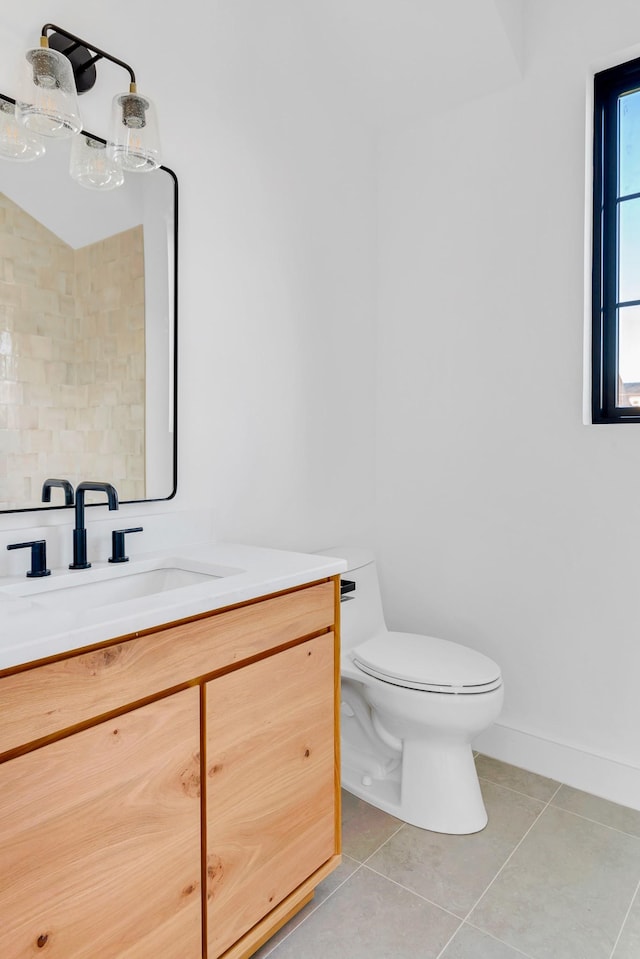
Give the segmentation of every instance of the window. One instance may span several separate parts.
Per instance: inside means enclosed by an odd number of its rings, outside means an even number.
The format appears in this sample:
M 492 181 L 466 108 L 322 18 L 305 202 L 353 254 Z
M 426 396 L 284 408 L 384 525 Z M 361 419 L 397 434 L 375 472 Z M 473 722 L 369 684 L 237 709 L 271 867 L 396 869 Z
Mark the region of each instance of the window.
M 594 175 L 592 305 L 592 417 L 594 423 L 617 422 L 640 422 L 640 58 L 596 74 L 594 82 Z

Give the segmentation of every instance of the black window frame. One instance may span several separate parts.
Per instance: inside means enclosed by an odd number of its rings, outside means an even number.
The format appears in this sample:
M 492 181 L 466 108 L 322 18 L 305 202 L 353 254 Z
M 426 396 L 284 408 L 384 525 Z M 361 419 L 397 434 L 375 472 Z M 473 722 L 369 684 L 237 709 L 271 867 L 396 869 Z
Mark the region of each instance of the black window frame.
M 622 198 L 618 198 L 618 99 L 620 95 L 640 89 L 640 57 L 595 74 L 594 79 L 593 203 L 592 280 L 592 423 L 640 423 L 640 407 L 617 407 L 618 324 L 617 313 L 619 306 L 640 305 L 640 300 L 618 303 L 618 207 L 622 199 L 640 198 L 640 192 Z

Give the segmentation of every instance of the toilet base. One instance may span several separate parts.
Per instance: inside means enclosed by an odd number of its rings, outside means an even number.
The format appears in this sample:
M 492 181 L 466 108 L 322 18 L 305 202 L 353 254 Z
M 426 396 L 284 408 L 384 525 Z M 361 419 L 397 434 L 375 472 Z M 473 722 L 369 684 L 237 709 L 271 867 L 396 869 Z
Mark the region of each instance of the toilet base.
M 471 747 L 467 744 L 446 743 L 441 746 L 423 742 L 404 742 L 402 764 L 383 778 L 376 778 L 370 763 L 363 762 L 362 754 L 350 748 L 348 742 L 342 742 L 342 785 L 347 791 L 405 822 L 430 831 L 449 834 L 462 835 L 479 832 L 486 826 L 488 819 L 481 793 Z

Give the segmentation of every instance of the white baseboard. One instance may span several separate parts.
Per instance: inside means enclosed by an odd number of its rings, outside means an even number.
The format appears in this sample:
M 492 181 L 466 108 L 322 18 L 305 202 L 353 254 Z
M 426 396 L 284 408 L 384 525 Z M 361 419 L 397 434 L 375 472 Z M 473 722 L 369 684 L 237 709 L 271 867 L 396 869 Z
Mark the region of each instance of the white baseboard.
M 488 756 L 528 770 L 625 806 L 640 810 L 640 768 L 616 761 L 510 727 L 496 723 L 474 741 L 473 748 Z

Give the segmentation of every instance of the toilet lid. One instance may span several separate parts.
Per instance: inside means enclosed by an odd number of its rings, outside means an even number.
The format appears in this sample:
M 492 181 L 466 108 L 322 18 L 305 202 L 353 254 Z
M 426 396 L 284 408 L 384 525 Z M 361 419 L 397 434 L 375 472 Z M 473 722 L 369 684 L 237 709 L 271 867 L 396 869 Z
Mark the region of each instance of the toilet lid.
M 363 671 L 383 681 L 410 688 L 436 692 L 464 694 L 486 692 L 499 687 L 502 682 L 500 669 L 490 658 L 472 649 L 450 641 L 423 635 L 393 632 L 388 632 L 373 638 L 358 646 L 353 653 L 353 663 Z

